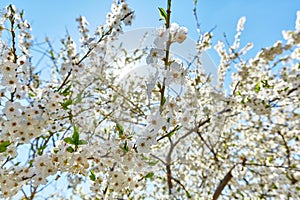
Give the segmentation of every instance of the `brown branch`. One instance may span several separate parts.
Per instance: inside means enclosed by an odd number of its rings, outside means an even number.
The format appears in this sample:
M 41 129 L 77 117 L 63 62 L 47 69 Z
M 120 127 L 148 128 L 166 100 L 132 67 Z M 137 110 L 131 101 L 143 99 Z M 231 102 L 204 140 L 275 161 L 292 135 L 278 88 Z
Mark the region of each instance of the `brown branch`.
M 9 15 L 9 20 L 11 25 L 10 29 L 12 40 L 12 52 L 14 57 L 13 59 L 13 63 L 17 63 L 16 45 L 16 35 L 14 29 L 15 20 L 13 16 L 14 15 L 10 16 Z M 11 13 L 13 10 L 12 5 L 9 6 L 9 8 L 11 9 Z
M 170 134 L 174 132 L 179 130 L 181 127 L 177 125 L 178 126 L 175 126 L 172 130 L 168 132 L 164 135 L 157 139 L 157 143 L 158 142 L 163 139 L 170 136 Z
M 55 133 L 53 132 L 49 132 L 49 137 L 48 135 L 47 139 L 44 140 L 40 147 L 42 148 L 41 153 L 41 155 L 44 151 L 45 149 L 44 146 L 45 148 L 52 137 L 53 137 Z
M 67 75 L 62 83 L 56 91 L 57 92 L 59 92 L 66 84 L 68 80 L 71 75 L 72 69 L 70 69 Z
M 107 193 L 109 187 L 109 183 L 108 183 L 103 192 L 103 198 L 106 199 L 105 197 Z M 113 164 L 113 165 L 110 169 L 111 172 L 114 171 L 115 168 L 117 164 L 117 162 L 116 162 L 114 163 Z
M 89 48 L 85 55 L 77 62 L 76 61 L 75 65 L 78 65 L 82 63 L 84 59 L 86 59 L 95 48 L 97 46 L 91 46 L 93 47 Z M 104 38 L 105 37 L 111 33 L 113 28 L 112 27 L 100 37 L 96 44 L 99 44 Z M 135 12 L 131 12 L 129 13 L 122 18 L 121 21 L 125 20 L 128 17 L 134 13 Z
M 163 106 L 165 102 L 165 91 L 166 87 L 165 85 L 166 77 L 163 78 L 163 83 L 160 89 L 160 94 L 161 92 L 160 99 L 160 112 L 161 114 L 163 110 Z M 166 52 L 164 60 L 165 70 L 168 70 L 169 68 L 169 64 L 170 48 L 171 44 L 170 39 L 171 36 L 169 36 L 168 41 L 166 43 Z M 167 3 L 167 8 L 166 13 L 167 11 L 167 15 L 166 24 L 165 22 L 166 29 L 169 29 L 170 25 L 171 13 L 171 6 L 172 0 L 168 0 Z
M 277 165 L 270 165 L 258 163 L 250 163 L 244 162 L 246 163 L 238 163 L 236 164 L 241 164 L 245 166 L 254 166 L 261 167 L 276 168 L 287 169 L 291 170 L 298 171 L 300 172 L 300 168 L 296 168 L 287 166 Z
M 172 186 L 173 188 L 172 179 L 171 164 L 172 163 L 168 163 L 166 166 L 167 174 L 166 172 L 167 176 L 168 190 L 168 191 L 171 196 L 172 192 Z
M 231 173 L 232 171 L 235 167 L 235 164 L 228 172 L 224 177 L 218 186 L 216 190 L 213 195 L 213 200 L 217 200 L 220 195 L 225 187 L 229 182 L 232 178 L 233 177 Z
M 196 132 L 198 136 L 199 136 L 201 140 L 204 144 L 210 151 L 214 156 L 215 161 L 219 162 L 218 161 L 217 154 L 211 145 L 209 144 L 208 143 L 204 138 L 201 133 L 200 134 L 199 128 L 204 125 L 204 124 L 209 122 L 210 120 L 210 118 L 207 119 L 199 124 L 197 129 Z
M 209 118 L 205 120 L 200 122 L 197 127 L 196 127 L 188 132 L 184 135 L 179 138 L 178 139 L 174 144 L 170 138 L 169 137 L 170 144 L 170 148 L 167 156 L 166 159 L 165 166 L 166 164 L 167 178 L 169 194 L 171 194 L 173 185 L 172 184 L 172 180 L 171 163 L 171 156 L 173 151 L 179 142 L 194 132 L 197 132 L 199 128 L 209 122 L 210 122 L 210 118 Z
M 33 200 L 37 192 L 38 185 L 37 187 L 36 185 L 33 189 L 33 191 L 31 191 L 31 196 L 26 200 Z
M 291 160 L 291 152 L 287 142 L 284 136 L 281 132 L 282 131 L 278 131 L 278 133 L 281 137 L 284 143 L 285 149 L 286 147 L 287 159 L 288 165 L 291 169 L 291 163 L 292 165 Z M 292 184 L 294 184 L 298 182 L 298 180 L 293 176 L 295 175 L 291 174 L 290 173 L 291 179 Z
M 10 30 L 11 35 L 12 45 L 11 53 L 13 54 L 13 61 L 11 62 L 16 63 L 17 63 L 16 40 L 16 35 L 14 29 L 15 21 L 15 17 L 14 19 L 13 14 L 8 18 L 10 22 L 10 26 L 11 25 L 9 32 Z M 16 87 L 13 92 L 10 93 L 11 98 L 10 99 L 11 102 L 15 101 L 14 100 L 15 95 L 16 91 Z M 14 11 L 11 4 L 10 6 L 9 4 L 9 9 L 11 9 L 11 13 L 15 13 L 14 12 Z
M 280 135 L 284 143 L 284 145 L 286 149 L 288 164 L 289 167 L 291 165 L 290 154 L 290 150 L 288 145 L 283 134 L 282 135 L 281 131 L 276 132 Z
M 232 93 L 233 96 L 236 96 L 236 91 L 240 83 L 240 81 L 238 81 L 237 84 L 236 84 L 234 89 Z
M 288 97 L 292 92 L 293 92 L 299 89 L 300 85 L 298 85 L 298 87 L 293 88 L 287 92 Z

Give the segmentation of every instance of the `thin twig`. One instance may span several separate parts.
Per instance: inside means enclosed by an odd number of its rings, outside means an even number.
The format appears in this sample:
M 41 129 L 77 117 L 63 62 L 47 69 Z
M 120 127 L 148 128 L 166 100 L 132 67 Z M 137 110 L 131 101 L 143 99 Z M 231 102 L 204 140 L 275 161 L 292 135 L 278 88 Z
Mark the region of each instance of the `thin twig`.
M 166 162 L 162 160 L 162 159 L 155 155 L 153 154 L 151 154 L 149 155 L 163 163 L 165 166 L 166 164 Z

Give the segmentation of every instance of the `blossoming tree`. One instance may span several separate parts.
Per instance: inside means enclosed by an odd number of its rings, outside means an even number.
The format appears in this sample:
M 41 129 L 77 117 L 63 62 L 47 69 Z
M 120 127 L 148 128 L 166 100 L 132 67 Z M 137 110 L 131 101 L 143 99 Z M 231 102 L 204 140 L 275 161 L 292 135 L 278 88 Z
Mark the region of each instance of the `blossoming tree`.
M 273 199 L 298 199 L 300 194 L 300 145 L 299 141 L 300 125 L 300 10 L 297 14 L 295 30 L 283 32 L 284 40 L 262 50 L 252 58 L 245 60 L 244 56 L 251 47 L 252 43 L 240 48 L 240 36 L 244 26 L 245 18 L 240 19 L 233 45 L 219 41 L 214 47 L 220 56 L 217 85 L 212 83 L 212 77 L 205 72 L 200 57 L 211 45 L 212 32 L 200 33 L 196 44 L 197 52 L 192 62 L 186 63 L 172 54 L 172 45 L 182 43 L 187 39 L 188 29 L 170 21 L 172 0 L 167 0 L 167 9 L 159 8 L 159 13 L 165 25 L 157 29 L 157 34 L 150 49 L 136 49 L 133 54 L 127 54 L 125 49 L 115 43 L 122 31 L 124 25 L 130 25 L 135 17 L 133 11 L 124 0 L 113 2 L 111 12 L 107 14 L 106 24 L 99 27 L 91 36 L 84 16 L 77 19 L 81 36 L 79 47 L 69 35 L 62 40 L 63 48 L 56 54 L 49 41 L 49 57 L 53 64 L 51 78 L 46 79 L 35 72 L 31 51 L 33 44 L 30 31 L 31 27 L 24 17 L 24 13 L 11 4 L 6 7 L 0 19 L 0 81 L 1 96 L 0 127 L 0 194 L 2 199 L 18 198 L 33 199 L 46 195 L 50 198 L 80 197 L 84 199 L 174 199 L 215 199 L 250 198 Z M 124 66 L 143 60 L 155 72 L 141 79 L 127 77 L 121 82 L 118 78 Z M 49 188 L 62 179 L 69 186 L 68 191 L 60 192 L 58 184 L 56 192 L 51 192 Z M 224 79 L 230 75 L 230 83 Z M 181 89 L 174 89 L 174 84 Z

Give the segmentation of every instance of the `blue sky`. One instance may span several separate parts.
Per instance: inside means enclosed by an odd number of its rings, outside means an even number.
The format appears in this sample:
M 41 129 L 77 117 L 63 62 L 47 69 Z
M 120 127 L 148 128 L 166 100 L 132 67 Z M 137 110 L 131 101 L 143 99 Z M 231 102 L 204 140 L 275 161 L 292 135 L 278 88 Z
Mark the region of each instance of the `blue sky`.
M 202 31 L 209 31 L 215 26 L 213 42 L 224 39 L 223 34 L 224 32 L 228 37 L 229 42 L 234 38 L 236 24 L 239 18 L 243 16 L 248 17 L 245 26 L 245 30 L 241 38 L 243 43 L 250 42 L 254 42 L 254 53 L 264 47 L 272 45 L 275 41 L 282 39 L 281 30 L 293 29 L 296 16 L 296 11 L 300 9 L 300 4 L 299 0 L 221 0 L 198 0 L 198 4 L 197 8 Z M 80 15 L 85 15 L 90 23 L 91 30 L 94 30 L 97 25 L 104 23 L 106 14 L 110 9 L 111 0 L 91 0 L 87 1 L 61 0 L 33 0 L 29 1 L 19 0 L 1 0 L 0 3 L 1 8 L 11 3 L 16 5 L 20 9 L 24 9 L 26 18 L 31 22 L 34 36 L 37 41 L 43 41 L 46 35 L 50 37 L 55 44 L 59 44 L 59 40 L 65 35 L 67 29 L 70 34 L 78 38 L 76 18 Z M 157 27 L 162 24 L 159 21 L 158 7 L 166 7 L 166 0 L 128 0 L 129 5 L 136 11 L 136 18 L 132 27 L 128 29 L 147 27 Z M 197 39 L 195 21 L 192 13 L 193 5 L 193 0 L 173 0 L 173 5 L 172 20 L 182 25 L 186 26 L 189 30 L 189 37 L 193 39 Z M 212 55 L 213 59 L 217 58 L 216 55 Z
M 244 32 L 241 38 L 242 43 L 250 42 L 254 42 L 254 48 L 250 53 L 254 54 L 262 48 L 271 45 L 276 41 L 282 39 L 281 31 L 295 28 L 296 11 L 300 9 L 300 0 L 198 0 L 198 4 L 197 8 L 199 16 L 198 16 L 201 26 L 203 32 L 208 31 L 215 27 L 213 40 L 214 44 L 219 40 L 223 40 L 223 33 L 226 33 L 230 42 L 234 37 L 237 20 L 244 15 L 247 19 Z M 38 42 L 42 42 L 47 35 L 55 45 L 60 44 L 60 40 L 66 33 L 66 28 L 72 36 L 78 37 L 76 18 L 80 15 L 85 15 L 90 23 L 90 29 L 93 30 L 99 25 L 105 22 L 106 13 L 110 10 L 111 0 L 88 0 L 84 1 L 64 0 L 0 0 L 0 9 L 9 4 L 14 4 L 20 9 L 25 9 L 25 16 L 31 24 L 35 38 Z M 135 10 L 136 16 L 133 26 L 128 28 L 129 31 L 136 28 L 153 27 L 157 27 L 161 25 L 159 21 L 158 7 L 166 7 L 166 0 L 127 0 L 131 7 Z M 195 22 L 192 12 L 194 0 L 173 0 L 172 17 L 173 21 L 185 26 L 189 29 L 189 37 L 196 40 L 197 36 Z M 217 60 L 218 56 L 211 52 L 212 58 Z

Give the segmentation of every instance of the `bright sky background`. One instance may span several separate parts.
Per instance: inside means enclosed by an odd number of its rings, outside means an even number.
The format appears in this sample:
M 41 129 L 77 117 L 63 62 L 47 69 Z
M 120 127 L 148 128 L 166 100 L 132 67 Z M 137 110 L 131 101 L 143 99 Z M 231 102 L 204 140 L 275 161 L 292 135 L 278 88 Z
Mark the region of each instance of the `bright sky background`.
M 284 30 L 294 29 L 296 16 L 296 11 L 300 9 L 300 0 L 198 0 L 198 16 L 201 26 L 203 32 L 208 31 L 215 27 L 213 41 L 215 45 L 218 40 L 223 40 L 223 32 L 228 36 L 229 41 L 233 40 L 238 19 L 245 15 L 247 19 L 244 32 L 241 38 L 242 43 L 250 42 L 254 42 L 254 49 L 251 51 L 253 55 L 262 48 L 271 45 L 278 40 L 282 39 L 281 31 Z M 70 34 L 78 39 L 79 35 L 77 31 L 77 22 L 74 20 L 80 15 L 85 15 L 90 23 L 90 30 L 94 30 L 99 25 L 105 23 L 106 14 L 110 9 L 111 0 L 47 0 L 0 0 L 0 9 L 9 4 L 14 4 L 20 9 L 25 9 L 25 17 L 31 23 L 34 35 L 37 42 L 42 42 L 46 36 L 50 37 L 55 46 L 60 44 L 60 39 L 64 37 L 67 29 Z M 159 18 L 158 7 L 166 8 L 166 0 L 128 0 L 129 5 L 135 10 L 136 18 L 132 26 L 126 30 L 131 30 L 136 28 L 153 27 L 157 27 L 161 25 Z M 196 27 L 194 17 L 192 12 L 194 0 L 173 0 L 172 15 L 172 21 L 189 28 L 189 37 L 195 40 L 197 39 Z M 211 52 L 211 56 L 215 60 L 219 59 L 217 55 Z
M 242 43 L 254 42 L 254 48 L 251 52 L 254 54 L 263 47 L 270 46 L 277 40 L 282 39 L 281 32 L 283 30 L 293 29 L 296 17 L 296 11 L 300 9 L 300 0 L 202 0 L 198 0 L 198 4 L 197 8 L 201 27 L 203 32 L 208 31 L 215 27 L 213 41 L 215 45 L 217 40 L 223 40 L 223 34 L 225 32 L 230 42 L 234 38 L 236 23 L 240 17 L 245 16 L 247 19 L 244 32 L 241 38 Z M 0 0 L 0 7 L 2 8 L 10 3 L 14 4 L 20 9 L 25 9 L 25 17 L 31 22 L 34 36 L 36 40 L 40 42 L 44 40 L 45 36 L 49 36 L 55 45 L 60 44 L 59 40 L 66 34 L 66 28 L 73 37 L 78 39 L 77 24 L 74 19 L 81 15 L 85 15 L 90 23 L 90 30 L 94 30 L 96 26 L 105 22 L 106 14 L 110 9 L 111 0 L 91 0 L 85 1 L 63 0 L 33 0 L 29 1 L 21 0 Z M 157 27 L 162 24 L 159 21 L 158 7 L 166 7 L 166 0 L 128 0 L 129 5 L 135 10 L 136 16 L 133 26 L 128 29 L 148 27 Z M 173 0 L 172 11 L 172 21 L 179 23 L 189 29 L 189 37 L 196 40 L 197 36 L 195 21 L 192 11 L 193 7 L 193 0 Z M 211 52 L 213 59 L 219 58 Z

